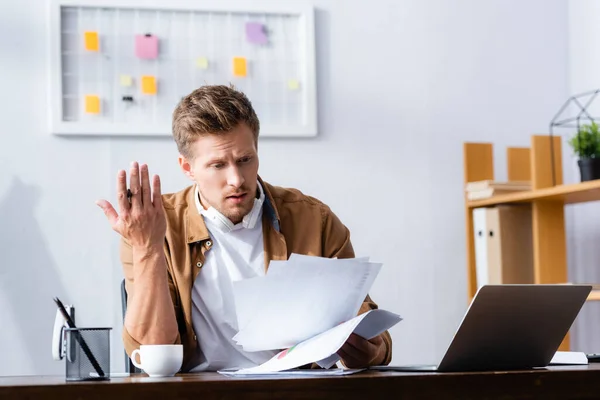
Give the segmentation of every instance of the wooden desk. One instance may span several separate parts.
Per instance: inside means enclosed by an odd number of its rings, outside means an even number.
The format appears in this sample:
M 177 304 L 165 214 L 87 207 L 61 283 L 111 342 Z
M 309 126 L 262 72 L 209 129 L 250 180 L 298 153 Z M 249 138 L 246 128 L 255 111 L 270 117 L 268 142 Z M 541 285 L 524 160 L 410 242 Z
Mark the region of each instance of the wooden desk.
M 168 378 L 150 378 L 144 375 L 136 375 L 126 378 L 114 378 L 110 381 L 100 382 L 66 383 L 63 377 L 0 377 L 0 400 L 20 399 L 107 399 L 111 400 L 124 399 L 221 399 L 262 398 L 309 399 L 324 398 L 328 399 L 375 398 L 398 399 L 403 398 L 418 399 L 600 399 L 600 364 L 585 366 L 551 367 L 546 370 L 475 373 L 404 373 L 367 371 L 353 375 L 337 377 L 257 378 L 232 378 L 213 373 L 190 374 Z

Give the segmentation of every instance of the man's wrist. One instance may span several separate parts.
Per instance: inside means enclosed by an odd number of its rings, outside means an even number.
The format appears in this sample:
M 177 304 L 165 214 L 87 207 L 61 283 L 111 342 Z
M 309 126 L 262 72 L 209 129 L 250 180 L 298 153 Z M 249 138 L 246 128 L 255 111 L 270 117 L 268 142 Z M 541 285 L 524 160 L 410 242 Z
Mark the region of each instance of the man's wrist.
M 133 262 L 134 276 L 137 278 L 149 277 L 159 278 L 164 276 L 166 277 L 165 255 L 162 246 L 149 246 L 147 247 L 133 248 Z
M 142 262 L 154 259 L 158 259 L 158 257 L 162 257 L 164 253 L 163 254 L 163 249 L 162 245 L 149 245 L 147 246 L 133 246 L 132 250 L 134 261 Z

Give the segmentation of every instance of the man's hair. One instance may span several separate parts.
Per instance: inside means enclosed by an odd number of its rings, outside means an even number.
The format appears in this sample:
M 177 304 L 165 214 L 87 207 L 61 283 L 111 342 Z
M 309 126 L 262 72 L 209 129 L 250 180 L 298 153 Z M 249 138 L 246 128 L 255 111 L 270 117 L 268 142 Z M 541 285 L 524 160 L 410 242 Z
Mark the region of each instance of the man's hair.
M 173 112 L 172 133 L 180 154 L 187 158 L 193 158 L 191 146 L 199 137 L 210 134 L 222 134 L 230 131 L 242 122 L 250 128 L 254 135 L 255 144 L 257 145 L 259 130 L 259 121 L 250 101 L 245 94 L 237 90 L 233 86 L 217 85 L 207 85 L 197 89 L 182 99 Z

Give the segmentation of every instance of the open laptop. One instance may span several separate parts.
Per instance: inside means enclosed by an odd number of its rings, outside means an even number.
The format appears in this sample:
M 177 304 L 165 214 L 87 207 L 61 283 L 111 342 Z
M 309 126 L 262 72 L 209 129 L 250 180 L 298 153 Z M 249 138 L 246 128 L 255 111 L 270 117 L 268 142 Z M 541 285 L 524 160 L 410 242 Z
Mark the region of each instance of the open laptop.
M 592 288 L 592 285 L 562 284 L 508 284 L 504 285 L 484 285 L 478 290 L 462 320 L 441 361 L 438 365 L 375 366 L 370 368 L 377 370 L 447 372 L 526 369 L 548 366 L 585 302 Z

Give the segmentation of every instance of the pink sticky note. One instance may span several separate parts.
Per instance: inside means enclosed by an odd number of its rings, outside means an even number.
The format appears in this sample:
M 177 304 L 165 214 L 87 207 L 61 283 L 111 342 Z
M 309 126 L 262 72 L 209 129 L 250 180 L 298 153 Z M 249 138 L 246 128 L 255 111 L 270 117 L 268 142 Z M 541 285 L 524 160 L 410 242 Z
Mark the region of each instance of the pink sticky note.
M 154 59 L 158 57 L 158 37 L 151 35 L 135 35 L 135 53 L 138 58 L 147 59 Z
M 257 44 L 265 44 L 269 41 L 266 35 L 266 30 L 265 26 L 261 23 L 253 22 L 246 22 L 246 37 L 249 42 Z

